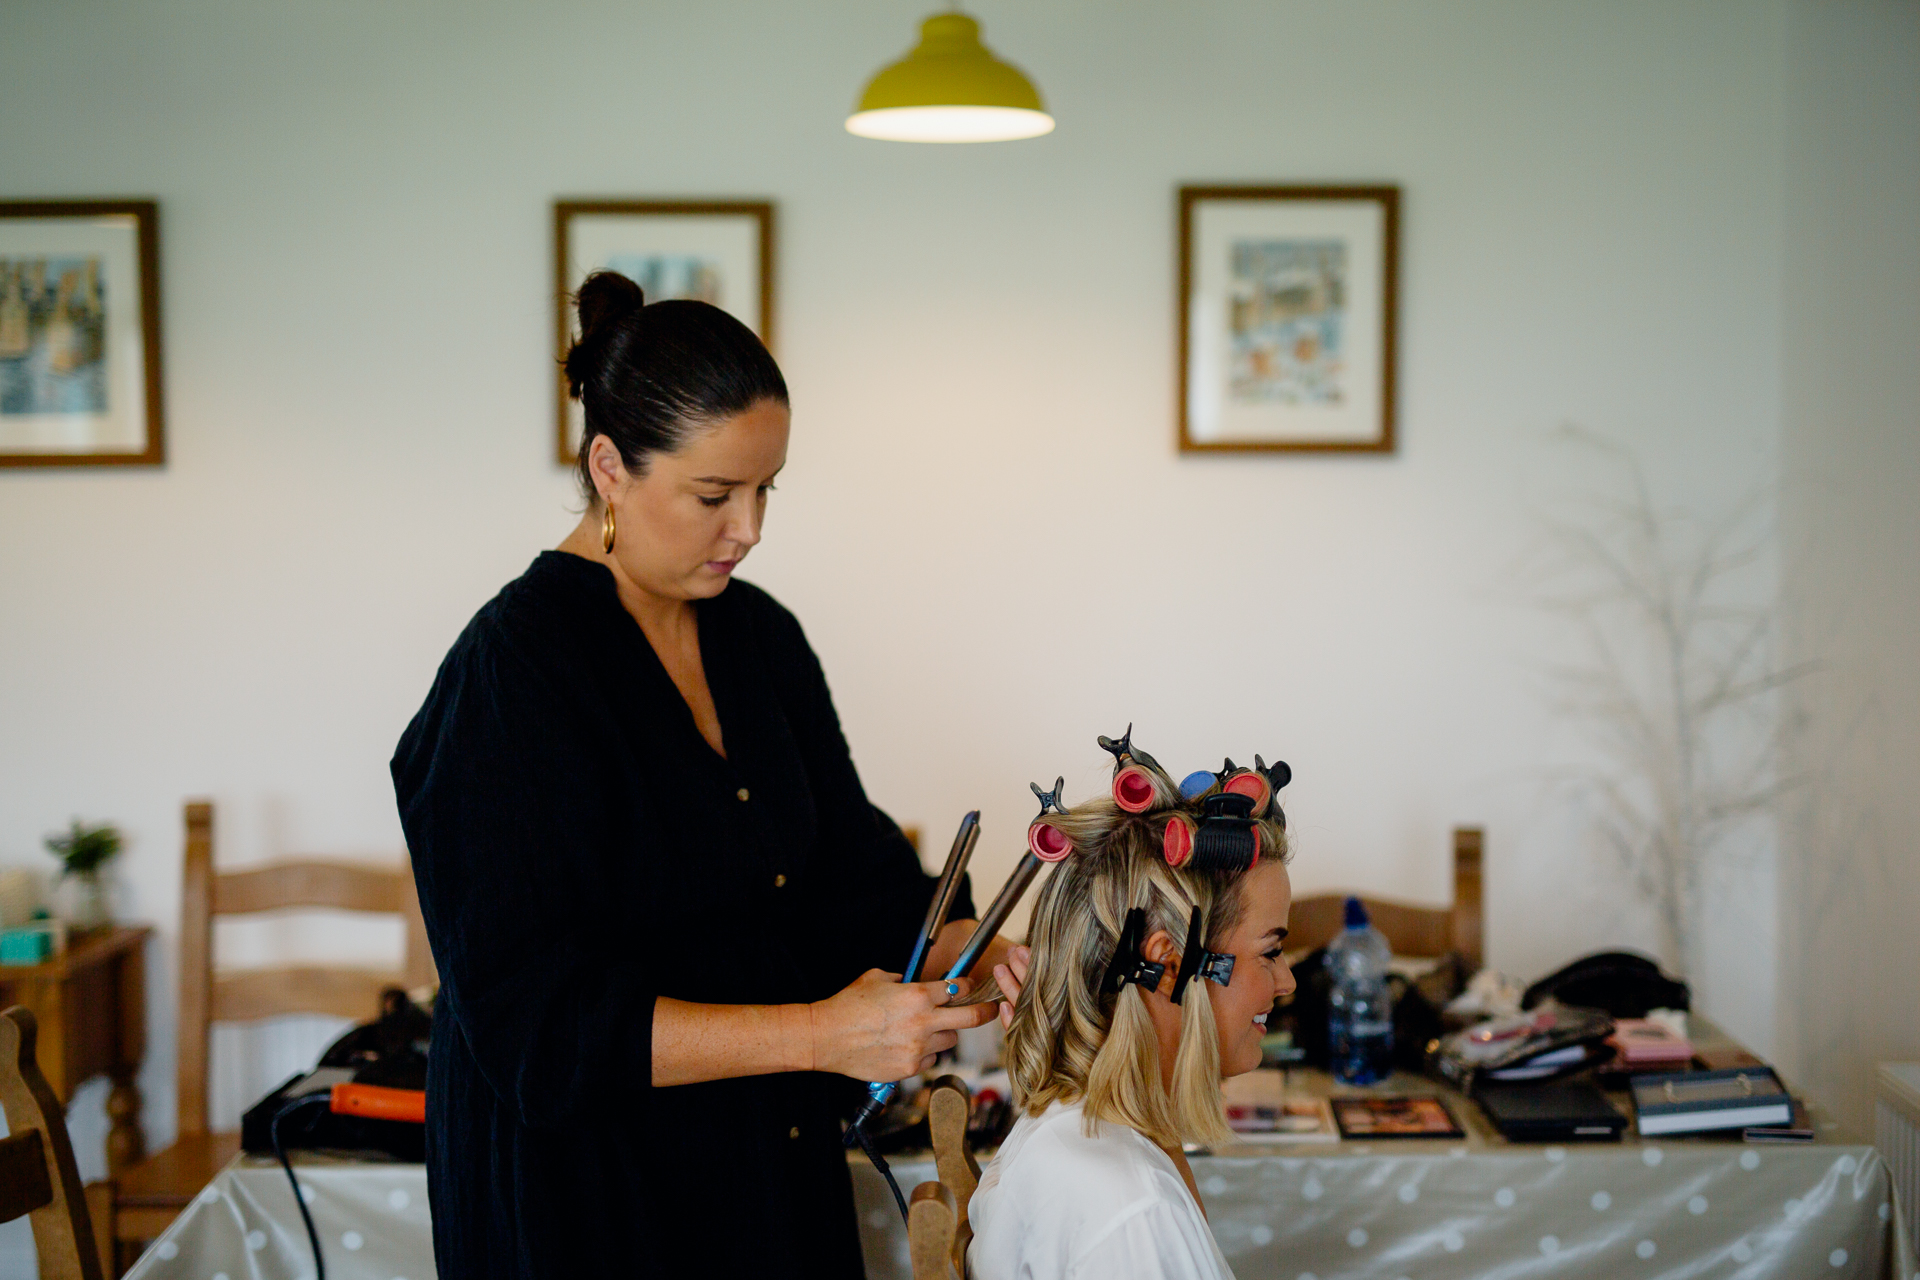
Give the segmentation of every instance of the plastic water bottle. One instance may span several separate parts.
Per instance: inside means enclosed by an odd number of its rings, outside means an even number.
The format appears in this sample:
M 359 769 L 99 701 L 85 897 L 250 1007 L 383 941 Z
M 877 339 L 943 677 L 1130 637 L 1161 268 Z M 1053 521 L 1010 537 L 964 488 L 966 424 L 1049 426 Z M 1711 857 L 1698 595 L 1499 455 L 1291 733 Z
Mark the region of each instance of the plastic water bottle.
M 1387 979 L 1391 948 L 1383 935 L 1371 926 L 1365 907 L 1358 898 L 1348 897 L 1345 906 L 1345 930 L 1329 944 L 1326 961 L 1332 979 L 1329 1006 L 1329 1042 L 1332 1073 L 1340 1082 L 1367 1086 L 1387 1077 L 1392 1071 L 1393 1036 L 1390 992 Z

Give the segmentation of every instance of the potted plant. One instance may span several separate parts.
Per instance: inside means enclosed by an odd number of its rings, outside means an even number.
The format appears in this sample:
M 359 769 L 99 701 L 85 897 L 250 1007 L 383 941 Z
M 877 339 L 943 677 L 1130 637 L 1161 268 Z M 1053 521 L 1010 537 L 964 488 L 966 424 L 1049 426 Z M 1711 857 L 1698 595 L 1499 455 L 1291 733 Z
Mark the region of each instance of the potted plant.
M 76 929 L 101 927 L 111 923 L 102 877 L 105 864 L 118 854 L 122 846 L 122 836 L 112 824 L 87 826 L 76 818 L 67 833 L 46 837 L 45 846 L 62 864 L 61 881 L 73 880 L 74 889 L 67 917 L 69 924 Z

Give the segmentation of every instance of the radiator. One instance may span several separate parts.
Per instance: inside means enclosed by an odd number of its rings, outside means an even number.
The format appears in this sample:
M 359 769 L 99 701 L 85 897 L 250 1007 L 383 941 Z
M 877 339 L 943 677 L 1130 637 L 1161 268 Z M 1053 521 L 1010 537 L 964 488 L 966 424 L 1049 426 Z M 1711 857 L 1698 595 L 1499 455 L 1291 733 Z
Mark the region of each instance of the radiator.
M 1878 1067 L 1876 1109 L 1876 1144 L 1886 1161 L 1891 1176 L 1895 1197 L 1916 1250 L 1920 1252 L 1920 1063 L 1883 1063 Z

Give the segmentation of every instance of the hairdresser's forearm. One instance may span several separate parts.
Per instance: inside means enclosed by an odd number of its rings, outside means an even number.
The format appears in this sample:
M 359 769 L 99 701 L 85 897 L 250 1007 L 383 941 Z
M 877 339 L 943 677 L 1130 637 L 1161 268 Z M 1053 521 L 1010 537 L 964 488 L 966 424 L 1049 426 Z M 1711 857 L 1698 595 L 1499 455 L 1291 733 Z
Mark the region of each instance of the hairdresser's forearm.
M 655 1001 L 652 1030 L 652 1085 L 668 1086 L 739 1077 L 814 1069 L 813 1012 L 809 1005 L 732 1005 L 700 1004 L 662 998 Z

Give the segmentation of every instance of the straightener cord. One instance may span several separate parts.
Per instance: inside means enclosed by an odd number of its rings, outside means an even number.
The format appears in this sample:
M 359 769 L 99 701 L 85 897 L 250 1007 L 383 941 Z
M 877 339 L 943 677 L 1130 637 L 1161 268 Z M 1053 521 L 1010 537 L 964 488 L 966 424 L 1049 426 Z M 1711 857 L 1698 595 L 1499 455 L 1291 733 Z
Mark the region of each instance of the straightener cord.
M 280 1127 L 282 1121 L 299 1110 L 316 1105 L 329 1105 L 331 1099 L 326 1092 L 298 1098 L 282 1107 L 275 1115 L 270 1127 L 270 1136 L 274 1152 L 287 1176 L 296 1203 L 304 1223 L 316 1265 L 316 1280 L 325 1280 L 325 1267 L 317 1232 L 301 1188 L 295 1176 L 281 1140 Z

